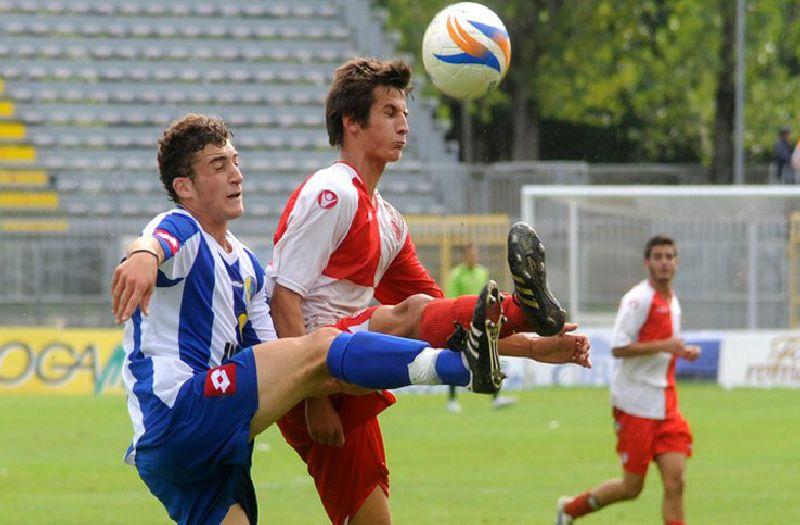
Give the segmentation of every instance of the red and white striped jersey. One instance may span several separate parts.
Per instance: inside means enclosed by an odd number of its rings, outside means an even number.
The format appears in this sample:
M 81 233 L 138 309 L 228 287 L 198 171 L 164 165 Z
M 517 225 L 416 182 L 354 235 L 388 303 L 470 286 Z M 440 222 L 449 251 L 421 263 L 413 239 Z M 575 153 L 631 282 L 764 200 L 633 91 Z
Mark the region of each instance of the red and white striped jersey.
M 293 192 L 282 213 L 274 238 L 273 262 L 267 272 L 274 284 L 279 284 L 301 295 L 305 325 L 309 330 L 335 322 L 367 307 L 374 297 L 383 304 L 395 304 L 416 293 L 426 293 L 440 298 L 442 292 L 419 261 L 404 218 L 376 191 L 370 196 L 363 179 L 354 168 L 344 162 L 337 162 L 330 167 L 316 172 Z
M 677 399 L 675 389 L 675 368 L 676 356 L 663 352 L 619 359 L 611 383 L 611 396 L 613 405 L 624 412 L 641 417 L 655 419 L 664 419 L 677 411 Z M 648 280 L 644 280 L 627 292 L 621 301 L 611 339 L 611 348 L 623 347 L 636 342 L 648 342 L 680 336 L 681 309 L 677 298 L 673 292 L 671 299 L 657 293 Z

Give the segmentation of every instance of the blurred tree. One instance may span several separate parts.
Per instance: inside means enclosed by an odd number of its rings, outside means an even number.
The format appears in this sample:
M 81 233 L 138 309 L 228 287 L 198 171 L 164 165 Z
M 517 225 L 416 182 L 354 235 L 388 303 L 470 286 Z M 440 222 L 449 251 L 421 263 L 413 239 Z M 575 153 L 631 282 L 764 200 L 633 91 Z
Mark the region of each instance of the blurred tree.
M 734 4 L 732 0 L 490 0 L 485 1 L 505 22 L 512 41 L 512 67 L 501 88 L 465 107 L 471 118 L 472 145 L 461 150 L 473 152 L 468 160 L 518 160 L 544 158 L 650 162 L 701 161 L 711 167 L 720 183 L 730 177 L 732 157 L 733 87 Z M 800 13 L 800 3 L 792 0 L 749 0 L 747 27 L 746 157 L 768 160 L 777 126 L 793 123 L 800 86 L 800 33 L 792 28 Z M 405 35 L 401 47 L 419 56 L 422 35 L 432 15 L 449 3 L 445 0 L 381 0 L 391 11 L 390 23 Z M 457 117 L 461 112 L 457 102 L 448 100 L 442 114 Z
M 770 159 L 778 127 L 789 124 L 792 128 L 792 137 L 796 140 L 800 131 L 800 122 L 798 118 L 798 99 L 800 92 L 800 34 L 797 30 L 797 24 L 800 17 L 800 3 L 790 0 L 750 0 L 747 4 L 747 66 L 745 122 L 745 138 L 746 154 L 752 158 Z

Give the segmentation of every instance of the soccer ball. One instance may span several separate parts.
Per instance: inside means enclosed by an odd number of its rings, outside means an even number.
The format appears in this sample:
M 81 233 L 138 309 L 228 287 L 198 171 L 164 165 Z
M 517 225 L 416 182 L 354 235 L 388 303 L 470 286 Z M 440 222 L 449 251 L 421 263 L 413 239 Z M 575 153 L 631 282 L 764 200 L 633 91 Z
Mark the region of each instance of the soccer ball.
M 507 30 L 498 16 L 488 8 L 480 4 L 471 2 L 460 2 L 449 6 L 437 13 L 425 31 L 422 47 L 423 63 L 435 86 L 447 95 L 464 100 L 470 100 L 482 96 L 497 85 L 504 77 L 508 70 L 511 56 L 510 42 Z

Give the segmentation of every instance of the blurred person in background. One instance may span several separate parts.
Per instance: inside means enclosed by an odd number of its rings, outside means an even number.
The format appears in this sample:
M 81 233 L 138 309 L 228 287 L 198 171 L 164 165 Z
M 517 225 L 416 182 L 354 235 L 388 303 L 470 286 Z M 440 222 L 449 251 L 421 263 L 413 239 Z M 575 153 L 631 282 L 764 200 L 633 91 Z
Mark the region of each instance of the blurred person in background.
M 557 504 L 557 525 L 570 525 L 576 519 L 617 502 L 635 499 L 643 488 L 650 461 L 657 464 L 663 483 L 662 517 L 665 525 L 685 525 L 684 493 L 687 459 L 692 453 L 692 436 L 688 423 L 679 411 L 675 382 L 675 365 L 678 358 L 694 361 L 699 357 L 700 347 L 685 344 L 680 337 L 681 309 L 672 285 L 678 264 L 678 254 L 674 239 L 659 234 L 648 241 L 644 253 L 644 265 L 649 277 L 628 291 L 622 299 L 616 317 L 611 340 L 612 354 L 619 359 L 611 383 L 611 397 L 617 442 L 616 448 L 623 471 L 622 479 L 612 479 L 574 497 L 561 496 Z
M 471 242 L 461 247 L 461 263 L 451 269 L 445 282 L 444 294 L 448 298 L 456 298 L 460 296 L 478 294 L 489 278 L 489 270 L 478 262 L 478 251 L 476 245 Z M 495 410 L 514 405 L 517 400 L 515 396 L 507 396 L 497 393 L 493 394 L 493 405 Z M 463 410 L 457 399 L 456 387 L 450 385 L 448 395 L 447 410 L 452 413 L 459 413 Z
M 793 150 L 790 137 L 790 128 L 786 126 L 779 128 L 778 137 L 774 145 L 774 158 L 776 179 L 778 183 L 789 184 L 794 184 L 795 173 L 792 162 Z

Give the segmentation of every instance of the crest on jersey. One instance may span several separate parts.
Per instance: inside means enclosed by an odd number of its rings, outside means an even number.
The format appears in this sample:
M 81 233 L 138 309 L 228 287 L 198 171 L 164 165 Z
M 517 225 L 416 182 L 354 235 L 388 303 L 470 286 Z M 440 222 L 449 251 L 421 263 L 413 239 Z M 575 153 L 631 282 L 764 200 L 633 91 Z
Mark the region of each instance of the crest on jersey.
M 338 198 L 337 194 L 332 191 L 328 189 L 324 189 L 320 191 L 317 197 L 317 202 L 320 207 L 324 209 L 329 209 L 335 206 L 338 202 Z
M 249 305 L 255 292 L 256 285 L 252 277 L 249 276 L 244 279 L 243 288 L 243 297 L 245 305 Z

